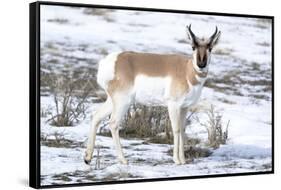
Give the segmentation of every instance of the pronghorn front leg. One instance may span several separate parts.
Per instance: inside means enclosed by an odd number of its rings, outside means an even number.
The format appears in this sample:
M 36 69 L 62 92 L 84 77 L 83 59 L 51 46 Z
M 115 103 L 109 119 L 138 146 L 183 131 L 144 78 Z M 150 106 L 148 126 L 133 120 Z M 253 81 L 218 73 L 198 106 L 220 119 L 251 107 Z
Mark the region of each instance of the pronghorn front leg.
M 173 155 L 173 159 L 176 164 L 185 164 L 182 162 L 185 162 L 183 148 L 183 129 L 181 129 L 183 125 L 182 126 L 181 115 L 181 110 L 180 106 L 177 105 L 176 102 L 169 102 L 168 105 L 168 109 L 169 115 L 171 122 L 173 132 L 174 144 Z
M 180 111 L 180 132 L 179 149 L 179 157 L 181 164 L 185 164 L 186 161 L 185 160 L 184 150 L 185 134 L 185 123 L 186 125 L 185 121 L 187 110 L 187 109 L 182 108 Z

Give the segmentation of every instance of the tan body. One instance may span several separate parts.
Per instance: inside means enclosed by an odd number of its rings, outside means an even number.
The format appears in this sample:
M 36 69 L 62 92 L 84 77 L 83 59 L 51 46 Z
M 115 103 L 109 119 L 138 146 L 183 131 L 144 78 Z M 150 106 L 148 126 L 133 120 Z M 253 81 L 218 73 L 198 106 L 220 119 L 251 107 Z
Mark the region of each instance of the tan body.
M 160 54 L 146 53 L 128 52 L 114 53 L 110 54 L 104 59 L 99 62 L 97 81 L 106 92 L 108 97 L 106 101 L 94 114 L 86 152 L 84 159 L 87 164 L 91 161 L 98 125 L 106 116 L 110 115 L 109 127 L 111 131 L 113 140 L 117 151 L 117 156 L 122 163 L 127 164 L 127 161 L 124 156 L 121 146 L 119 135 L 118 127 L 124 115 L 127 111 L 132 102 L 140 100 L 147 104 L 160 104 L 168 107 L 169 117 L 171 121 L 173 131 L 174 143 L 173 159 L 176 164 L 185 164 L 184 147 L 184 136 L 185 126 L 184 122 L 188 108 L 196 103 L 200 96 L 203 85 L 207 76 L 210 59 L 210 54 L 207 48 L 209 44 L 203 44 L 194 50 L 192 58 L 181 55 L 171 54 Z M 201 61 L 205 61 L 205 67 L 199 68 Z
M 200 83 L 200 78 L 205 78 L 208 73 L 199 72 L 194 68 L 193 64 L 192 59 L 182 55 L 170 54 L 163 55 L 163 54 L 142 53 L 132 52 L 123 52 L 118 55 L 116 60 L 115 69 L 115 76 L 113 80 L 109 81 L 107 90 L 110 95 L 112 95 L 117 91 L 129 91 L 134 88 L 135 80 L 137 76 L 142 75 L 148 77 L 166 78 L 170 78 L 170 84 L 166 84 L 169 91 L 166 98 L 173 100 L 180 98 L 187 93 L 191 87 Z

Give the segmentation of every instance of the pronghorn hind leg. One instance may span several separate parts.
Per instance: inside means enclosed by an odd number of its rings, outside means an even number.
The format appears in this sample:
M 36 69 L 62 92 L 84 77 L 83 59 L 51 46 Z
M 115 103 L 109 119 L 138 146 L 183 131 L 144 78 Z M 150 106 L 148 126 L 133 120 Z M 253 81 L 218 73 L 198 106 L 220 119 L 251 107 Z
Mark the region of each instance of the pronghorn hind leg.
M 109 125 L 111 132 L 113 140 L 113 142 L 115 145 L 116 150 L 118 159 L 122 164 L 126 164 L 128 163 L 124 156 L 124 153 L 123 153 L 119 135 L 119 126 L 122 120 L 122 118 L 125 114 L 130 106 L 131 100 L 130 95 L 129 97 L 127 93 L 121 93 L 123 94 L 115 95 L 113 98 L 113 111 L 110 119 L 110 123 Z
M 88 138 L 87 148 L 84 157 L 84 161 L 87 165 L 88 164 L 91 162 L 93 151 L 94 153 L 94 148 L 95 144 L 96 134 L 98 127 L 99 123 L 112 112 L 112 104 L 111 99 L 112 98 L 108 97 L 105 103 L 93 114 L 91 126 Z
M 116 120 L 117 119 L 112 118 L 110 122 L 110 128 L 113 140 L 113 142 L 115 146 L 117 154 L 118 159 L 122 164 L 126 164 L 128 163 L 125 157 L 124 158 L 124 154 L 122 150 L 122 146 L 120 140 L 119 134 L 118 123 Z

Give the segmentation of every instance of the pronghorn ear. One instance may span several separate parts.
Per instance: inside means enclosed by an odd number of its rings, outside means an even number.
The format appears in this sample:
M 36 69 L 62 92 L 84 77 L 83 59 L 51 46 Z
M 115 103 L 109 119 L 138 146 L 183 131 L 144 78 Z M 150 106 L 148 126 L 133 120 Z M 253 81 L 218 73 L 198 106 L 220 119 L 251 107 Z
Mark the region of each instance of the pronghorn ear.
M 220 30 L 210 41 L 209 43 L 211 44 L 209 44 L 210 48 L 212 48 L 216 45 L 218 44 L 221 34 Z
M 191 29 L 191 24 L 188 26 L 186 26 L 187 35 L 189 39 L 190 40 L 191 40 L 193 51 L 198 45 L 197 38 L 194 34 Z

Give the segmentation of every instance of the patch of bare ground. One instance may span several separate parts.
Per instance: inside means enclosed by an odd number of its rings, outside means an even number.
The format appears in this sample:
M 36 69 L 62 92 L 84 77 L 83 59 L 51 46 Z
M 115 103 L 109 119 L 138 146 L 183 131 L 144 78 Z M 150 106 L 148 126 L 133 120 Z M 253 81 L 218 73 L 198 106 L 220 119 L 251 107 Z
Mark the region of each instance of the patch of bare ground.
M 209 157 L 212 153 L 212 151 L 210 149 L 206 148 L 191 146 L 186 146 L 184 151 L 185 157 L 188 163 L 192 162 L 195 158 L 196 159 L 204 157 Z M 167 153 L 171 156 L 173 155 L 173 149 L 171 149 L 173 148 L 169 149 Z
M 271 70 L 267 67 L 262 66 L 260 63 L 253 62 L 251 63 L 243 62 L 242 60 L 243 69 L 239 68 L 231 68 L 231 70 L 227 70 L 215 76 L 213 74 L 206 80 L 205 86 L 210 88 L 218 92 L 225 93 L 223 94 L 230 95 L 245 96 L 260 100 L 265 100 L 269 101 L 271 98 L 270 93 L 271 95 L 272 87 Z M 233 104 L 235 102 L 230 102 L 225 98 L 220 100 L 225 103 Z M 235 60 L 238 61 L 240 60 Z
M 69 24 L 69 20 L 64 18 L 52 18 L 54 19 L 49 19 L 46 21 L 60 24 Z
M 101 18 L 108 22 L 115 22 L 114 16 L 112 14 L 115 10 L 108 9 L 92 8 L 84 8 L 83 13 L 90 16 L 96 16 Z
M 46 135 L 42 134 L 41 135 L 40 142 L 42 146 L 45 146 L 59 148 L 83 148 L 85 147 L 84 142 L 75 141 L 68 139 L 66 139 L 64 134 L 62 133 L 54 132 L 56 133 Z

